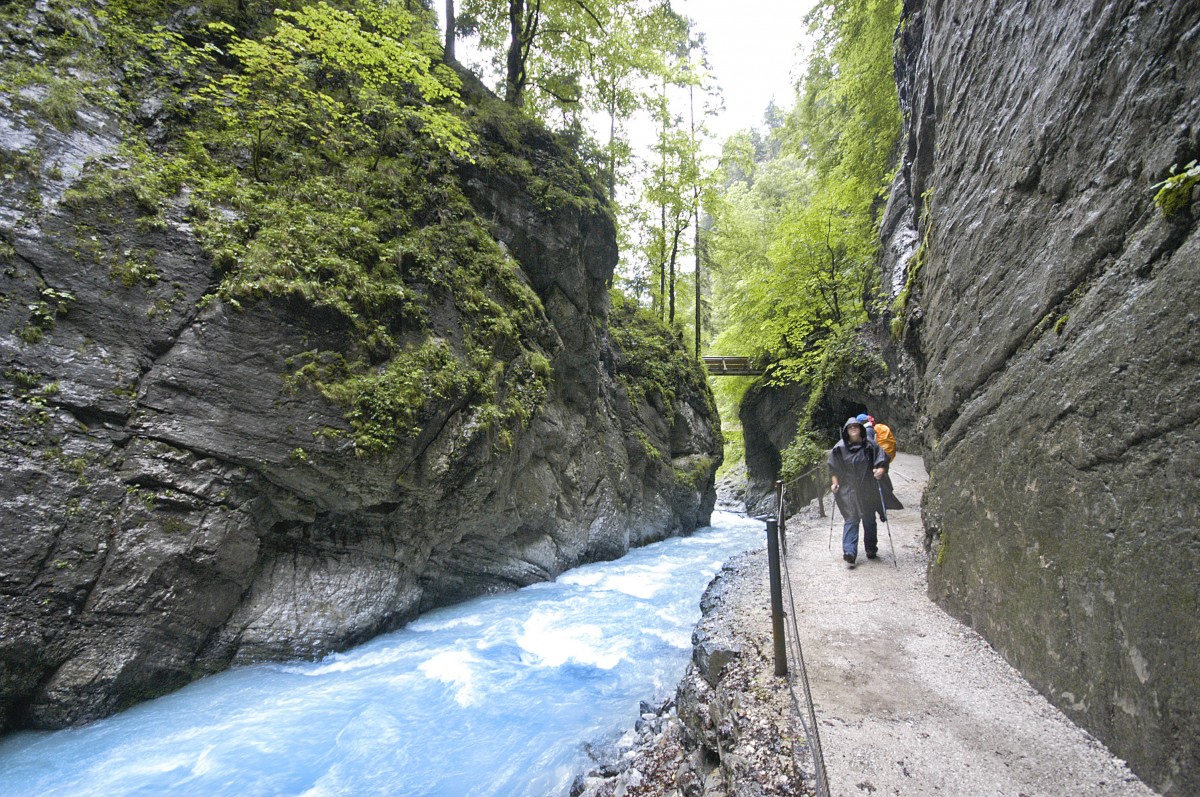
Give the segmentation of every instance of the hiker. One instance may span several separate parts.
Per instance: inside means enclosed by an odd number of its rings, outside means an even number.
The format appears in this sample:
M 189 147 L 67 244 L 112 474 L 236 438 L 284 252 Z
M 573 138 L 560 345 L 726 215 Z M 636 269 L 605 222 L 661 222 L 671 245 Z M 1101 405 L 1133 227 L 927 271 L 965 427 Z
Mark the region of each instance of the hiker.
M 891 429 L 886 425 L 875 421 L 874 417 L 868 414 L 858 414 L 857 419 L 863 423 L 866 431 L 867 439 L 877 444 L 887 456 L 889 464 L 894 459 L 896 451 L 896 441 Z M 887 522 L 886 509 L 904 509 L 903 505 L 895 495 L 894 488 L 889 472 L 879 481 L 883 499 L 882 503 L 876 511 L 881 521 Z
M 897 443 L 894 434 L 889 426 L 874 420 L 873 416 L 868 416 L 868 421 L 874 429 L 876 442 L 887 455 L 890 462 L 894 460 L 897 448 Z
M 861 413 L 856 416 L 856 420 L 863 425 L 867 439 L 873 442 L 877 442 L 873 421 L 869 415 L 864 413 Z
M 843 560 L 853 567 L 857 558 L 860 520 L 862 524 L 864 548 L 868 559 L 876 559 L 878 541 L 875 514 L 883 511 L 877 482 L 887 473 L 888 457 L 876 443 L 868 439 L 865 424 L 853 416 L 844 423 L 840 442 L 830 451 L 828 462 L 831 478 L 831 489 L 844 520 L 843 539 Z

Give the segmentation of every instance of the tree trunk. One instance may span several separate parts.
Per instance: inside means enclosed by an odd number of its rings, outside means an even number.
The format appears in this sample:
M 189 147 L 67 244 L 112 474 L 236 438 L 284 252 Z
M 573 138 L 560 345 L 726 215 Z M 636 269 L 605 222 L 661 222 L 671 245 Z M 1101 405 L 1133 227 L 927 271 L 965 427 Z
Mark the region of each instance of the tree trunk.
M 455 44 L 456 22 L 454 0 L 445 0 L 445 30 L 444 61 L 448 63 L 455 60 Z
M 662 114 L 662 127 L 660 137 L 661 146 L 660 171 L 660 235 L 661 245 L 659 253 L 659 296 L 658 315 L 661 320 L 665 315 L 666 293 L 666 261 L 667 257 L 666 244 L 667 237 L 666 214 L 666 156 L 667 112 L 666 79 L 665 74 L 662 78 L 662 90 L 660 101 L 663 105 Z
M 669 262 L 670 267 L 669 290 L 669 308 L 668 325 L 673 324 L 675 317 L 675 283 L 676 263 L 680 238 L 685 228 L 676 217 L 674 224 L 674 231 Z
M 657 298 L 657 314 L 660 319 L 664 318 L 665 314 L 666 284 L 666 206 L 664 201 L 660 206 L 660 245 L 658 255 L 658 266 L 659 284 Z
M 697 182 L 693 189 L 694 254 L 695 264 L 694 276 L 695 282 L 695 312 L 694 349 L 696 358 L 701 358 L 701 267 L 699 213 L 699 177 L 697 173 Z M 692 151 L 696 153 L 695 138 L 696 130 L 694 106 L 694 86 L 689 83 L 689 105 Z
M 506 73 L 505 102 L 518 107 L 522 105 L 522 97 L 524 62 L 523 52 L 524 38 L 524 0 L 509 0 L 510 40 L 506 63 Z
M 614 86 L 609 103 L 610 129 L 610 135 L 608 147 L 609 155 L 608 193 L 610 201 L 615 201 L 615 191 L 617 159 L 615 145 L 616 113 L 616 90 Z
M 695 354 L 698 359 L 701 355 L 701 264 L 699 219 L 698 208 L 699 204 L 697 191 L 696 203 L 694 209 L 695 237 L 695 319 Z

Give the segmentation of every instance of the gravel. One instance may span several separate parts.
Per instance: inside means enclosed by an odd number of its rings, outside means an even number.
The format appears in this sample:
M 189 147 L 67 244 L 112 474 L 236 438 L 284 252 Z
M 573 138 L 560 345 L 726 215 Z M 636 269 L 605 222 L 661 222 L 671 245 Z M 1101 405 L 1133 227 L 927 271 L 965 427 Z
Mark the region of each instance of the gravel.
M 926 596 L 927 563 L 919 506 L 927 477 L 920 458 L 899 453 L 892 467 L 893 483 L 907 509 L 889 512 L 890 527 L 880 524 L 880 558 L 848 567 L 841 559 L 839 518 L 819 517 L 815 503 L 786 520 L 787 570 L 832 795 L 941 795 L 983 797 L 1148 797 L 1156 794 L 1096 740 L 1046 700 L 979 635 L 944 612 Z M 775 677 L 765 551 L 747 553 L 727 564 L 704 598 L 709 606 L 694 635 L 699 653 L 711 647 L 730 652 L 712 689 L 693 665 L 673 700 L 644 715 L 642 724 L 606 756 L 609 762 L 576 783 L 575 794 L 590 797 L 726 797 L 813 794 L 815 767 L 795 705 L 785 679 Z
M 1125 764 L 1046 700 L 979 635 L 942 611 L 926 594 L 927 557 L 919 507 L 927 477 L 919 457 L 899 454 L 892 467 L 894 486 L 906 509 L 889 513 L 894 559 L 886 525 L 880 523 L 880 559 L 866 560 L 860 549 L 857 567 L 850 568 L 840 559 L 840 516 L 835 519 L 830 544 L 830 518 L 816 518 L 811 507 L 787 522 L 788 560 L 799 627 L 832 794 L 957 795 L 1020 797 L 1144 797 L 1157 794 L 1133 775 Z

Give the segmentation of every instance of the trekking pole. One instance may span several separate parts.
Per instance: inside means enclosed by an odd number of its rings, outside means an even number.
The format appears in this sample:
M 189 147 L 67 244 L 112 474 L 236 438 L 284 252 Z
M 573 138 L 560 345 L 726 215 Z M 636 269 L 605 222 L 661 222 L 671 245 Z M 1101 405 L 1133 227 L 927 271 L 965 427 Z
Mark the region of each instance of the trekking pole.
M 877 479 L 877 486 L 880 498 L 880 505 L 883 510 L 884 521 L 887 528 L 889 543 L 893 557 L 893 562 L 896 569 L 898 569 L 898 563 L 896 557 L 894 546 L 890 529 L 890 522 L 883 496 L 881 482 Z
M 834 522 L 834 512 L 831 506 L 830 517 L 830 525 L 829 538 L 827 546 L 827 550 L 831 550 L 832 542 L 832 538 Z
M 830 524 L 829 541 L 827 546 L 827 550 L 831 550 L 835 511 L 834 513 L 834 507 L 837 503 L 835 494 L 831 491 L 831 505 L 829 514 L 830 516 Z

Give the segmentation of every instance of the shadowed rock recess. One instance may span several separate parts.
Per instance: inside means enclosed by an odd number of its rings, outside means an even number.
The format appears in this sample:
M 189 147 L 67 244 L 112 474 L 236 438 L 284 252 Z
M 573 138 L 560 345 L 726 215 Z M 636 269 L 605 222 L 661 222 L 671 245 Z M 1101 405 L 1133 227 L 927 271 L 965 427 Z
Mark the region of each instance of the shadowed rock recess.
M 400 626 L 430 607 L 545 580 L 581 562 L 616 557 L 632 547 L 707 524 L 714 502 L 713 476 L 721 451 L 718 419 L 701 370 L 665 330 L 659 337 L 681 379 L 666 396 L 640 374 L 637 352 L 624 349 L 617 322 L 636 323 L 629 309 L 611 308 L 608 286 L 617 257 L 613 223 L 596 188 L 585 182 L 562 190 L 582 192 L 590 202 L 546 204 L 545 187 L 557 170 L 578 175 L 579 165 L 544 134 L 522 142 L 541 194 L 518 177 L 488 167 L 498 156 L 460 167 L 459 182 L 479 221 L 507 251 L 536 295 L 537 346 L 549 362 L 551 378 L 527 423 L 489 423 L 472 394 L 425 403 L 415 434 L 384 453 L 356 455 L 346 411 L 309 386 L 288 381 L 303 353 L 348 351 L 345 323 L 301 298 L 201 302 L 220 281 L 181 206 L 162 209 L 160 225 L 138 223 L 145 211 L 118 200 L 63 200 L 89 157 L 114 154 L 126 128 L 117 114 L 83 102 L 66 134 L 11 101 L 0 119 L 0 148 L 6 173 L 0 193 L 0 357 L 4 358 L 0 411 L 0 575 L 0 729 L 61 727 L 102 716 L 236 663 L 322 655 Z M 451 301 L 430 300 L 430 328 L 459 359 L 461 328 L 473 322 Z M 90 253 L 143 252 L 155 278 L 118 279 Z M 514 389 L 501 354 L 494 353 L 497 396 Z M 494 155 L 505 143 L 483 129 L 481 147 Z
M 1091 2 L 997 4 L 905 1 L 897 69 L 907 131 L 901 173 L 894 188 L 884 234 L 926 242 L 912 259 L 885 261 L 885 285 L 914 279 L 902 341 L 918 365 L 916 402 L 930 476 L 923 512 L 931 550 L 930 593 L 939 603 L 976 629 L 1055 704 L 1125 759 L 1148 784 L 1168 795 L 1200 794 L 1200 484 L 1200 340 L 1196 299 L 1200 294 L 1200 197 L 1193 189 L 1170 216 L 1154 203 L 1155 185 L 1200 156 L 1200 8 L 1194 3 Z

